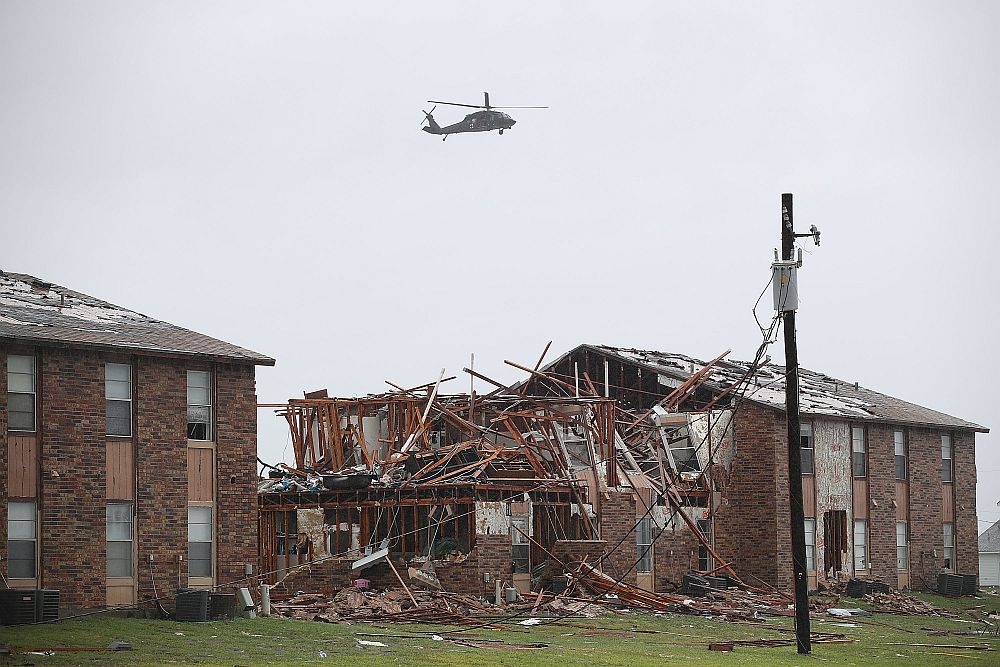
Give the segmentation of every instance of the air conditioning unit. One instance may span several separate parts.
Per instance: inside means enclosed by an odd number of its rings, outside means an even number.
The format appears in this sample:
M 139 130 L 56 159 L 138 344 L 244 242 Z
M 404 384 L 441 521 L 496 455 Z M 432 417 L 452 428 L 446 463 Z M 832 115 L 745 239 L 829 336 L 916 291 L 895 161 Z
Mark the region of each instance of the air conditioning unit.
M 59 591 L 44 589 L 2 589 L 0 593 L 0 625 L 15 625 L 57 621 L 59 617 Z

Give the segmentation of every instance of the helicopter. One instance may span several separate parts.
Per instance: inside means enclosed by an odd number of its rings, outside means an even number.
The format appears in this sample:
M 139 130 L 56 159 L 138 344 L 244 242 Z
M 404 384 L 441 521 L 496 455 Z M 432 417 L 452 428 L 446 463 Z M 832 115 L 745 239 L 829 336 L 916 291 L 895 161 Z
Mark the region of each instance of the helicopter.
M 481 132 L 497 130 L 501 136 L 505 130 L 509 129 L 517 122 L 508 115 L 494 109 L 538 109 L 549 108 L 544 106 L 522 107 L 494 107 L 490 105 L 489 92 L 484 92 L 484 105 L 474 105 L 428 100 L 428 102 L 435 105 L 430 112 L 424 110 L 426 127 L 421 128 L 426 132 L 437 135 L 443 135 L 441 140 L 446 140 L 448 135 L 452 134 L 472 132 Z M 469 114 L 460 122 L 442 127 L 437 123 L 432 115 L 438 104 L 482 109 Z

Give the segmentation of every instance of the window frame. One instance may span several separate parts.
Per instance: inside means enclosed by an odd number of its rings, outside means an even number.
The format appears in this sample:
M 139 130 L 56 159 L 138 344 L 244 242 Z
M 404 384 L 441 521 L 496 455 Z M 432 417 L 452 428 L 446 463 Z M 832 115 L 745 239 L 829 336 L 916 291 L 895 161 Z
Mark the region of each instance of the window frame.
M 896 521 L 896 528 L 897 572 L 909 572 L 909 526 L 907 521 Z M 902 544 L 899 542 L 902 536 Z
M 215 507 L 210 503 L 193 503 L 188 503 L 188 538 L 187 543 L 188 547 L 187 554 L 188 563 L 187 568 L 189 583 L 196 580 L 208 583 L 214 581 L 215 573 L 215 562 L 216 532 L 215 528 L 216 514 Z M 192 559 L 191 554 L 191 544 L 209 544 L 208 574 L 192 572 L 192 563 L 196 561 L 200 562 L 207 560 L 203 558 Z M 207 525 L 209 529 L 209 540 L 192 540 L 192 525 L 202 526 Z M 209 513 L 209 522 L 192 523 L 192 510 L 203 510 Z
M 851 425 L 851 462 L 852 478 L 857 479 L 864 479 L 868 477 L 867 436 L 867 429 L 863 426 L 857 426 Z M 858 431 L 861 435 L 860 439 L 855 437 Z M 860 467 L 858 464 L 859 460 L 863 463 Z M 863 469 L 859 473 L 859 467 Z M 857 447 L 860 443 L 860 449 Z
M 652 518 L 647 516 L 637 520 L 635 529 L 636 539 L 637 558 L 636 569 L 637 573 L 650 573 L 653 571 L 652 532 Z
M 908 440 L 906 430 L 893 430 L 894 444 L 894 457 L 895 479 L 898 481 L 904 481 L 908 480 L 908 465 L 909 461 L 908 452 Z
M 954 482 L 954 440 L 951 434 L 941 434 L 941 479 L 942 483 L 950 484 Z M 948 457 L 945 456 L 945 450 L 947 442 L 947 447 Z
M 130 501 L 111 501 L 106 504 L 106 575 L 107 579 L 133 579 L 135 575 L 135 520 L 134 503 Z M 120 538 L 112 539 L 110 510 L 112 506 L 128 507 L 128 520 L 129 539 L 125 540 Z M 111 574 L 111 550 L 109 546 L 113 544 L 129 543 L 129 574 Z M 116 524 L 125 523 L 116 520 Z
M 801 472 L 804 475 L 815 475 L 815 437 L 813 425 L 811 421 L 804 421 L 800 423 L 800 450 Z M 808 429 L 808 434 L 804 433 Z
M 868 572 L 870 567 L 869 554 L 869 549 L 868 520 L 854 518 L 852 538 L 854 573 L 863 572 Z M 858 538 L 859 534 L 862 536 L 861 549 L 862 566 L 859 566 L 859 545 Z M 859 533 L 859 523 L 862 527 Z
M 714 520 L 710 517 L 703 519 L 698 519 L 696 525 L 706 538 L 706 542 L 710 545 L 714 545 Z M 698 551 L 699 567 L 699 571 L 707 571 L 711 570 L 714 563 L 714 559 L 705 546 L 699 543 Z
M 37 500 L 18 499 L 7 501 L 7 550 L 6 559 L 7 579 L 20 581 L 31 580 L 37 580 L 39 570 L 38 565 L 38 509 Z M 31 576 L 20 576 L 20 573 L 12 573 L 10 569 L 12 561 L 23 561 L 27 559 L 11 559 L 11 546 L 13 542 L 24 543 L 30 543 L 32 547 Z M 15 532 L 12 527 L 12 522 L 29 523 L 32 527 L 32 537 L 11 537 Z M 26 505 L 31 507 L 31 519 L 12 519 L 11 505 Z
M 38 387 L 38 370 L 36 357 L 32 354 L 8 354 L 6 360 L 7 384 L 7 399 L 8 421 L 7 428 L 8 432 L 36 433 L 38 428 L 38 401 L 37 397 Z M 32 423 L 31 428 L 16 427 L 11 425 L 10 418 L 11 411 L 10 406 L 10 399 L 11 395 L 26 396 L 31 396 L 31 413 Z M 27 374 L 20 371 L 11 371 L 11 358 L 25 359 L 29 360 L 31 365 L 30 375 L 32 391 L 11 391 L 11 375 L 23 375 Z M 15 411 L 19 413 L 23 411 Z
M 132 367 L 130 363 L 109 362 L 105 362 L 105 432 L 107 436 L 129 438 L 133 436 L 133 376 Z M 109 403 L 127 403 L 128 407 L 128 433 L 111 433 L 110 425 L 110 417 Z M 109 367 L 119 367 L 127 369 L 128 373 L 127 385 L 129 398 L 109 397 L 109 394 L 112 383 L 121 383 L 122 380 L 109 378 Z
M 814 517 L 806 517 L 804 520 L 804 526 L 806 553 L 806 571 L 815 573 L 817 560 L 816 541 L 817 519 Z
M 956 567 L 955 526 L 954 522 L 943 522 L 942 526 L 943 540 L 943 568 L 947 571 L 956 571 Z
M 214 404 L 215 374 L 211 369 L 187 369 L 186 373 L 187 391 L 186 401 L 187 415 L 187 432 L 188 440 L 200 442 L 214 442 L 215 435 L 214 420 L 215 415 Z M 192 388 L 199 389 L 205 389 L 207 394 L 207 404 L 192 402 L 191 395 Z M 208 413 L 206 422 L 191 420 L 192 408 L 200 409 L 207 408 Z M 205 424 L 205 438 L 192 437 L 192 424 L 202 424 Z M 192 374 L 204 374 L 207 378 L 208 386 L 192 385 Z
M 529 540 L 515 529 L 515 526 L 521 530 L 527 535 L 530 531 L 530 522 L 528 516 L 519 515 L 511 516 L 511 535 L 512 549 L 511 553 L 514 574 L 530 574 L 531 570 L 530 549 L 530 544 Z

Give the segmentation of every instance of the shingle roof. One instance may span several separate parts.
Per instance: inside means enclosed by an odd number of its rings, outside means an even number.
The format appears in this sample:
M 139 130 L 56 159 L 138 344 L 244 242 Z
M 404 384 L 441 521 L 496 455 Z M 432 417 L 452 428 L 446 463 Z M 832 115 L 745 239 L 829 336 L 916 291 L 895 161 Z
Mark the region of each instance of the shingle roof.
M 911 403 L 820 373 L 800 367 L 800 409 L 802 413 L 917 425 L 939 426 L 988 432 L 987 428 L 971 422 Z M 587 345 L 599 352 L 641 365 L 673 380 L 685 380 L 708 362 L 679 354 L 595 345 Z M 783 410 L 785 405 L 785 367 L 768 363 L 755 372 L 745 397 L 762 404 Z M 745 375 L 751 363 L 726 359 L 714 368 L 706 385 L 720 390 L 733 384 Z M 676 386 L 676 381 L 662 383 Z
M 274 359 L 252 351 L 115 305 L 24 274 L 0 272 L 0 338 L 89 347 L 140 350 L 162 355 L 194 356 L 264 365 L 274 365 Z
M 978 539 L 978 552 L 1000 552 L 1000 520 L 991 526 L 980 535 Z

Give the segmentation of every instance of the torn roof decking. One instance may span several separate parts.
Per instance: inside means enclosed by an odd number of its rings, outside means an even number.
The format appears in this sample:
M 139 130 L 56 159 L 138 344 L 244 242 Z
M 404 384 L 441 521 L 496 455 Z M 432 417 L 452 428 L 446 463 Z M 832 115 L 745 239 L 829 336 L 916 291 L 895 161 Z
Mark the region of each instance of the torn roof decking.
M 820 373 L 800 367 L 800 411 L 805 414 L 871 421 L 973 430 L 986 433 L 989 429 L 981 425 L 914 404 Z M 638 366 L 658 374 L 665 394 L 703 367 L 707 362 L 681 354 L 598 345 L 582 344 L 546 365 L 544 369 L 552 369 L 568 357 L 585 350 Z M 758 369 L 751 378 L 745 398 L 767 407 L 784 411 L 785 404 L 785 371 L 783 366 L 768 364 Z M 737 383 L 745 376 L 750 363 L 725 359 L 713 368 L 704 387 L 717 393 Z M 596 384 L 600 378 L 591 378 Z
M 41 344 L 90 348 L 142 351 L 159 356 L 188 356 L 228 362 L 273 366 L 274 359 L 258 353 L 121 307 L 25 274 L 0 272 L 0 339 L 35 342 Z

